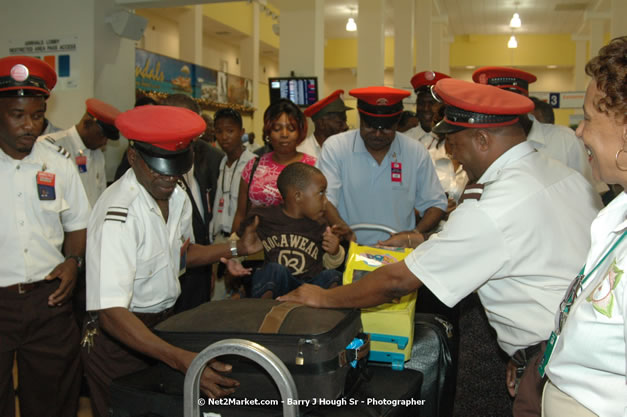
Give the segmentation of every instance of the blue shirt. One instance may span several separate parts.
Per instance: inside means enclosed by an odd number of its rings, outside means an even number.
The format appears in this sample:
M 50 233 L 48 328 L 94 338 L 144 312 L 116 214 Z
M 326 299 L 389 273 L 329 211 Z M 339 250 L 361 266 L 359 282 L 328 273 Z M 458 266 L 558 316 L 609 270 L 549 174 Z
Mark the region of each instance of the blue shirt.
M 446 211 L 447 199 L 438 179 L 434 166 L 426 148 L 418 142 L 400 133 L 396 134 L 388 152 L 380 165 L 369 153 L 358 130 L 351 130 L 330 137 L 325 142 L 317 165 L 324 174 L 328 182 L 327 197 L 337 208 L 343 219 L 350 225 L 361 223 L 369 223 L 385 225 L 397 231 L 413 229 L 416 225 L 415 221 L 414 208 L 422 215 L 428 208 L 436 207 Z M 385 232 L 366 230 L 357 230 L 356 234 L 358 243 L 369 245 L 375 244 L 379 240 L 386 240 L 390 236 Z M 392 163 L 400 163 L 400 178 L 392 179 Z

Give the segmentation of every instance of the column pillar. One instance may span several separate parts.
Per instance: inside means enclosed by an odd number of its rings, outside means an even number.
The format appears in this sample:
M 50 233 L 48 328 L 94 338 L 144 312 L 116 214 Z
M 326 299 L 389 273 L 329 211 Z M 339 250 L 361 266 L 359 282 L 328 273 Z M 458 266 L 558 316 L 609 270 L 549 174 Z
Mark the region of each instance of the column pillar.
M 382 86 L 384 82 L 384 0 L 359 0 L 358 5 L 358 55 L 357 78 L 357 87 L 378 86 Z
M 178 20 L 179 36 L 179 59 L 197 64 L 202 64 L 203 25 L 203 13 L 201 5 L 187 6 L 184 11 L 180 16 Z
M 444 72 L 442 67 L 444 38 L 444 28 L 449 19 L 445 15 L 440 17 L 432 18 L 431 29 L 432 36 L 431 39 L 431 60 L 432 70 L 437 71 Z
M 603 46 L 604 34 L 604 26 L 605 22 L 603 18 L 596 15 L 597 14 L 592 14 L 588 16 L 590 31 L 589 58 L 591 58 L 597 55 L 599 50 Z
M 617 37 L 627 35 L 627 2 L 624 0 L 612 0 L 611 5 L 610 37 L 611 40 Z
M 576 50 L 574 72 L 574 90 L 578 91 L 582 91 L 586 89 L 587 81 L 587 77 L 585 73 L 585 66 L 587 62 L 587 42 L 589 38 L 585 36 L 572 35 L 571 38 L 576 44 Z
M 432 32 L 431 28 L 432 22 L 432 0 L 415 0 L 415 46 L 416 50 L 415 73 L 433 69 L 432 52 L 432 44 L 431 40 L 432 36 Z
M 295 76 L 317 76 L 319 86 L 324 86 L 324 0 L 280 0 L 280 26 L 279 70 L 280 76 L 289 76 L 293 70 Z M 324 97 L 324 92 L 319 91 L 319 96 Z
M 394 86 L 398 88 L 411 88 L 410 80 L 414 73 L 413 69 L 414 59 L 414 0 L 394 0 L 393 4 L 394 14 L 394 25 L 395 29 L 394 40 Z
M 252 31 L 251 36 L 241 41 L 240 48 L 241 76 L 247 78 L 252 79 L 251 93 L 252 97 L 250 99 L 254 108 L 259 109 L 259 102 L 260 62 L 260 7 L 256 1 L 251 4 L 252 10 Z M 261 132 L 263 123 L 262 119 L 264 109 L 254 111 L 252 116 L 254 132 Z

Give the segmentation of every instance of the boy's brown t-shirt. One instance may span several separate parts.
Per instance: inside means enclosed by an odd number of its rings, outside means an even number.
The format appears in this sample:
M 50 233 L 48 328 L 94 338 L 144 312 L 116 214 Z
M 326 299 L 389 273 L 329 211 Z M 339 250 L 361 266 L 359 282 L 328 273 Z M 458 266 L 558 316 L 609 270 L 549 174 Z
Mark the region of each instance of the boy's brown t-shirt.
M 243 222 L 238 233 L 241 237 L 246 226 L 252 222 L 254 216 L 259 216 L 259 225 L 257 229 L 257 233 L 264 247 L 265 262 L 274 262 L 287 267 L 293 275 L 303 280 L 309 280 L 324 270 L 323 259 L 324 251 L 322 247 L 323 234 L 327 226 L 326 223 L 319 223 L 308 218 L 296 219 L 287 216 L 283 211 L 281 206 L 273 206 L 269 207 L 257 207 L 250 210 L 248 218 Z

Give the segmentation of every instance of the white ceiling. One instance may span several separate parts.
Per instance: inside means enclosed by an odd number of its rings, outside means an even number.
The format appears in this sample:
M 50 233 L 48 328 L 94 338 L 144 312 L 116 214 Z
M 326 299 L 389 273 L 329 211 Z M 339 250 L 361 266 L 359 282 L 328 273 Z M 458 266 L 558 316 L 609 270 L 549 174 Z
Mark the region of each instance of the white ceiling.
M 522 21 L 522 27 L 515 33 L 563 33 L 574 34 L 587 31 L 584 13 L 600 13 L 609 11 L 611 0 L 433 0 L 432 15 L 448 17 L 448 35 L 479 34 L 497 34 L 510 33 L 509 22 L 514 12 L 518 12 Z M 353 37 L 357 36 L 355 32 L 346 32 L 345 27 L 348 17 L 358 12 L 358 0 L 325 0 L 324 10 L 325 18 L 325 35 L 327 39 Z M 393 11 L 394 1 L 384 0 L 385 16 L 385 34 L 392 37 L 394 32 Z

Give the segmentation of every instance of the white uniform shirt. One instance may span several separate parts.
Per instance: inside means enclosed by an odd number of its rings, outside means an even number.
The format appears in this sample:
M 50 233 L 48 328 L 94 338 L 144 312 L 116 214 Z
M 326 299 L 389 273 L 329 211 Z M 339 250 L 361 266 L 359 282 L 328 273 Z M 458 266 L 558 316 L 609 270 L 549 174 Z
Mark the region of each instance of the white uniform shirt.
M 586 281 L 583 286 L 583 290 L 573 305 L 549 363 L 547 370 L 550 380 L 560 389 L 599 416 L 608 417 L 627 417 L 627 364 L 626 360 L 627 350 L 626 344 L 627 334 L 627 278 L 623 273 L 627 268 L 627 238 L 625 238 Z M 592 224 L 591 231 L 591 248 L 585 260 L 586 264 L 584 275 L 589 273 L 627 229 L 627 196 L 623 191 L 606 208 L 602 210 Z
M 297 147 L 296 150 L 300 152 L 308 154 L 315 157 L 316 159 L 320 158 L 322 148 L 316 139 L 313 133 L 305 138 Z
M 459 199 L 468 181 L 468 175 L 460 164 L 457 169 L 455 169 L 452 161 L 446 153 L 444 142 L 439 146 L 435 146 L 428 150 L 434 164 L 438 178 L 444 190 L 450 198 L 457 202 Z
M 2 233 L 0 233 L 0 251 L 2 258 L 0 265 L 0 288 L 16 284 L 40 281 L 65 259 L 62 250 L 65 232 L 72 232 L 86 228 L 90 207 L 76 170 L 68 158 L 49 146 L 36 142 L 33 147 L 31 153 L 21 160 L 13 159 L 0 150 L 0 194 L 4 200 L 0 207 L 0 218 L 2 222 Z M 40 200 L 36 179 L 39 171 L 55 174 L 54 184 L 55 200 Z
M 424 145 L 428 150 L 435 147 L 438 141 L 437 137 L 436 137 L 430 132 L 425 132 L 422 128 L 420 124 L 404 132 L 404 134 L 418 141 Z
M 582 141 L 575 134 L 573 130 L 567 127 L 558 125 L 541 123 L 534 119 L 532 126 L 527 138 L 538 151 L 546 155 L 563 163 L 583 175 L 589 182 L 595 186 L 598 192 L 604 192 L 609 189 L 606 185 L 594 178 L 585 147 Z
M 446 305 L 452 306 L 477 289 L 491 325 L 495 329 L 500 347 L 511 356 L 519 349 L 534 345 L 548 338 L 553 327 L 553 316 L 569 284 L 578 271 L 589 246 L 588 228 L 601 206 L 599 196 L 585 179 L 567 167 L 536 152 L 528 142 L 523 142 L 507 151 L 490 166 L 478 181 L 485 186 L 480 200 L 464 200 L 451 214 L 442 231 L 418 247 L 404 260 L 409 269 Z
M 220 173 L 217 182 L 217 189 L 213 205 L 214 211 L 210 229 L 211 233 L 214 238 L 221 232 L 230 234 L 235 213 L 237 208 L 239 188 L 243 169 L 250 160 L 257 156 L 246 149 L 245 149 L 238 160 L 234 161 L 230 167 L 226 166 L 227 156 L 224 156 L 220 164 Z
M 193 241 L 191 217 L 192 213 L 191 202 L 185 192 L 177 185 L 169 201 L 169 217 L 166 224 L 155 200 L 137 180 L 133 169 L 129 169 L 120 179 L 106 190 L 98 201 L 89 220 L 86 262 L 87 310 L 97 310 L 115 307 L 123 307 L 135 312 L 146 313 L 160 312 L 172 306 L 180 294 L 179 274 L 182 248 L 187 240 Z
M 446 210 L 447 200 L 436 174 L 433 164 L 424 146 L 402 134 L 397 132 L 388 152 L 379 165 L 368 151 L 358 130 L 351 130 L 332 136 L 325 141 L 320 158 L 316 164 L 326 177 L 328 184 L 327 199 L 336 206 L 341 217 L 350 225 L 360 223 L 371 223 L 384 225 L 398 231 L 413 229 L 416 225 L 414 207 L 422 216 L 428 208 L 435 207 Z M 374 244 L 379 240 L 386 240 L 390 236 L 384 232 L 365 230 L 356 230 L 357 241 L 363 244 Z M 392 178 L 392 163 L 399 164 L 400 177 Z
M 39 141 L 46 140 L 61 146 L 67 150 L 71 156 L 71 160 L 78 171 L 91 206 L 94 206 L 97 200 L 106 187 L 105 157 L 101 149 L 91 150 L 86 147 L 77 131 L 76 125 L 68 129 L 38 137 Z M 79 158 L 82 156 L 86 157 L 86 163 L 83 168 L 79 163 Z

